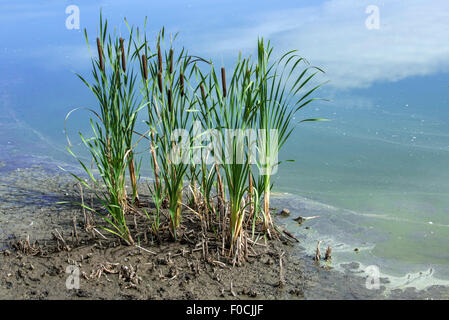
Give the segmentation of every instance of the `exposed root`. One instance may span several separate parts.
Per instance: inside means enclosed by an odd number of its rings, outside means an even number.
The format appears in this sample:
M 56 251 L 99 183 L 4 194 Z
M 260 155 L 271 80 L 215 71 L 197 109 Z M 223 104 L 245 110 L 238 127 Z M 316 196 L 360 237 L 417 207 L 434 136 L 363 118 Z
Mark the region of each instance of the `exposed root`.
M 13 246 L 17 251 L 23 254 L 28 255 L 34 255 L 32 256 L 39 255 L 43 256 L 43 250 L 42 248 L 37 241 L 32 245 L 31 245 L 29 236 L 27 233 L 25 240 L 18 240 Z M 9 254 L 9 251 L 7 251 L 6 254 Z

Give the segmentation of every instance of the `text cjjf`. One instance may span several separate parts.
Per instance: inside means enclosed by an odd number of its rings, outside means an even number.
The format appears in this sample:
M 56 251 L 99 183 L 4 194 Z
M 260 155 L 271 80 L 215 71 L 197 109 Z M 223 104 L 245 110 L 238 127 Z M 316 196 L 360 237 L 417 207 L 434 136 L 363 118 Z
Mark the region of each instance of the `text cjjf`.
M 263 310 L 263 305 L 231 305 L 230 315 L 236 314 L 239 315 L 243 314 L 248 315 L 253 317 L 259 315 Z

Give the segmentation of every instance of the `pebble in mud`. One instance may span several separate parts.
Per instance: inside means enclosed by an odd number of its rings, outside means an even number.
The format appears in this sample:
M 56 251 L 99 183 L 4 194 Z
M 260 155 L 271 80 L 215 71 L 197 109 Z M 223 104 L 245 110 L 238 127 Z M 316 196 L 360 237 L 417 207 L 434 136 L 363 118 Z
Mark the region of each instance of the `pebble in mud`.
M 256 291 L 252 289 L 248 290 L 245 287 L 242 291 L 243 296 L 244 295 L 248 295 L 246 296 L 254 298 L 258 295 Z
M 285 208 L 279 213 L 281 216 L 288 217 L 290 214 L 290 210 L 286 208 Z
M 288 292 L 292 295 L 299 296 L 303 296 L 304 294 L 302 290 L 298 288 L 294 288 L 296 289 L 292 289 Z

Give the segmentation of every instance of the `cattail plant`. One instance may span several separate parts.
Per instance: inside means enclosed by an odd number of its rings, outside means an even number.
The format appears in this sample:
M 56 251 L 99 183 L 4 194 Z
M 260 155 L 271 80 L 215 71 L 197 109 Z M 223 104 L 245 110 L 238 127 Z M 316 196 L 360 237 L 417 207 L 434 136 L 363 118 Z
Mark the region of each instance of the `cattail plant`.
M 141 98 L 137 95 L 136 82 L 137 77 L 133 70 L 126 71 L 126 61 L 130 54 L 132 35 L 132 29 L 130 33 L 131 36 L 128 43 L 128 50 L 125 54 L 124 39 L 120 37 L 120 50 L 122 65 L 122 72 L 123 70 L 122 79 L 123 83 L 120 87 L 120 96 L 123 115 L 124 113 L 123 124 L 125 126 L 126 138 L 126 144 L 129 151 L 128 158 L 128 165 L 132 191 L 132 202 L 138 204 L 139 200 L 137 186 L 137 176 L 138 170 L 136 169 L 134 155 L 133 137 L 134 129 L 137 118 L 137 111 L 142 107 Z M 133 60 L 132 55 L 130 60 Z
M 119 39 L 120 43 L 121 56 L 122 60 L 122 68 L 123 72 L 126 72 L 126 57 L 124 47 L 124 40 L 121 36 Z
M 158 171 L 159 169 L 157 161 L 156 150 L 155 123 L 155 119 L 154 114 L 148 106 L 148 108 L 148 118 L 147 123 L 150 128 L 149 130 L 151 139 L 150 144 L 150 150 L 152 163 L 150 164 L 152 165 L 155 182 L 155 187 L 159 188 L 160 187 Z M 143 89 L 144 95 L 144 99 L 147 103 L 147 106 L 151 105 L 151 100 L 149 86 L 147 58 L 146 54 L 142 54 L 141 61 L 141 67 L 142 79 L 144 90 Z
M 184 161 L 185 153 L 190 150 L 177 149 L 178 141 L 173 138 L 178 129 L 188 129 L 190 114 L 189 110 L 193 103 L 188 93 L 188 83 L 185 77 L 194 67 L 188 63 L 190 59 L 183 48 L 176 57 L 174 49 L 170 48 L 169 53 L 165 53 L 165 69 L 161 46 L 164 39 L 163 30 L 159 35 L 157 43 L 157 60 L 148 63 L 148 76 L 149 80 L 144 82 L 144 90 L 147 99 L 149 118 L 148 123 L 153 135 L 153 140 L 158 151 L 153 154 L 153 161 L 154 167 L 159 169 L 158 175 L 163 181 L 163 193 L 167 195 L 170 218 L 170 228 L 173 238 L 177 240 L 177 230 L 181 221 L 183 185 L 185 175 L 189 165 L 188 161 Z
M 197 175 L 196 181 L 199 185 L 199 202 L 203 209 L 198 211 L 204 219 L 206 223 L 206 228 L 211 229 L 213 220 L 220 223 L 220 214 L 222 207 L 222 193 L 218 191 L 223 190 L 221 187 L 221 179 L 215 159 L 214 151 L 204 147 L 201 142 L 196 145 L 194 141 L 193 151 L 196 157 L 195 162 L 199 168 Z M 200 124 L 200 128 L 195 129 L 193 137 L 195 142 L 196 139 L 203 140 L 203 138 L 209 139 L 212 138 L 202 135 L 207 130 L 215 127 L 214 115 L 215 106 L 209 105 L 208 96 L 212 85 L 207 83 L 206 78 L 210 78 L 210 74 L 206 76 L 201 72 L 200 68 L 195 68 L 195 78 L 197 85 L 194 94 L 198 102 L 199 112 L 192 113 L 195 124 Z M 213 203 L 212 198 L 213 186 L 217 184 L 217 206 Z M 218 228 L 212 228 L 214 232 L 218 232 Z M 200 60 L 209 64 L 211 63 L 202 59 Z
M 220 182 L 220 171 L 223 170 L 226 183 L 226 189 L 229 201 L 226 207 L 229 216 L 228 243 L 231 251 L 237 257 L 241 257 L 241 240 L 247 205 L 244 200 L 248 188 L 246 183 L 250 168 L 246 138 L 238 134 L 236 138 L 228 129 L 232 129 L 236 132 L 245 132 L 250 126 L 253 115 L 252 109 L 255 104 L 255 96 L 252 91 L 255 86 L 243 86 L 244 77 L 248 61 L 239 59 L 233 73 L 229 85 L 227 87 L 224 70 L 222 68 L 221 87 L 213 67 L 211 67 L 209 79 L 211 83 L 208 90 L 211 97 L 207 98 L 203 84 L 200 86 L 203 118 L 212 120 L 208 125 L 212 128 L 218 130 L 223 147 L 220 155 L 222 159 L 222 164 L 215 163 L 217 178 Z M 220 189 L 221 197 L 226 197 Z
M 271 63 L 272 47 L 264 45 L 263 38 L 258 41 L 257 61 L 240 57 L 226 78 L 226 69 L 222 67 L 218 76 L 213 64 L 200 58 L 188 55 L 185 49 L 175 50 L 172 40 L 167 51 L 164 42 L 164 28 L 159 34 L 153 52 L 146 35 L 129 27 L 129 37 L 117 37 L 109 32 L 100 15 L 100 33 L 96 40 L 98 58 L 92 58 L 92 83 L 78 75 L 94 94 L 98 103 L 98 109 L 90 109 L 93 115 L 90 120 L 94 136 L 86 138 L 80 133 L 82 141 L 89 151 L 98 174 L 94 174 L 80 159 L 80 163 L 93 182 L 93 187 L 83 179 L 74 175 L 85 187 L 92 188 L 103 208 L 98 209 L 82 206 L 99 214 L 107 223 L 106 230 L 118 236 L 130 245 L 135 241 L 127 226 L 126 217 L 127 212 L 144 212 L 149 222 L 147 229 L 161 241 L 160 233 L 168 227 L 171 237 L 178 240 L 184 207 L 200 216 L 202 232 L 213 232 L 222 243 L 222 255 L 227 251 L 234 263 L 244 260 L 248 251 L 245 244 L 249 232 L 269 235 L 274 229 L 269 207 L 272 184 L 271 177 L 278 165 L 277 154 L 296 126 L 293 122 L 296 112 L 316 99 L 311 96 L 322 84 L 311 84 L 322 69 L 309 66 L 307 62 L 292 50 Z M 155 179 L 148 185 L 155 208 L 153 212 L 141 207 L 137 188 L 140 166 L 135 150 L 142 137 L 149 141 L 150 165 Z M 136 121 L 140 111 L 145 108 L 148 131 L 134 141 Z M 213 147 L 206 148 L 199 143 L 205 137 L 197 130 L 212 133 L 209 139 Z M 128 199 L 125 184 L 127 168 L 131 182 L 132 196 Z M 197 65 L 197 61 L 207 62 L 210 66 L 204 70 Z M 161 215 L 162 209 L 168 209 L 168 222 Z M 306 119 L 301 121 L 319 121 L 324 119 Z
M 102 71 L 104 71 L 104 61 L 103 50 L 100 38 L 98 36 L 96 40 L 97 42 L 97 48 L 99 60 L 99 69 Z
M 272 185 L 271 176 L 279 162 L 277 156 L 278 152 L 285 143 L 295 127 L 292 123 L 296 112 L 318 98 L 311 98 L 311 94 L 324 84 L 323 83 L 315 85 L 310 88 L 306 87 L 316 75 L 324 72 L 316 67 L 308 66 L 308 61 L 296 54 L 296 49 L 283 55 L 280 59 L 270 62 L 270 57 L 273 49 L 269 43 L 265 46 L 262 38 L 258 42 L 258 61 L 255 72 L 257 91 L 257 105 L 255 124 L 263 131 L 265 136 L 259 137 L 262 162 L 257 163 L 262 171 L 259 185 L 263 191 L 263 209 L 265 230 L 269 231 L 272 221 L 269 205 Z M 306 119 L 299 122 L 310 121 L 322 121 L 326 119 Z M 306 67 L 301 70 L 301 63 L 305 63 Z
M 100 34 L 97 40 L 98 59 L 92 59 L 92 74 L 93 82 L 89 83 L 83 76 L 77 75 L 94 94 L 98 103 L 98 110 L 91 110 L 94 116 L 90 121 L 94 137 L 86 138 L 80 133 L 81 139 L 89 151 L 101 180 L 96 179 L 93 173 L 80 159 L 79 162 L 94 183 L 93 187 L 98 200 L 106 209 L 106 214 L 92 208 L 87 208 L 98 213 L 108 224 L 106 230 L 120 237 L 129 244 L 135 243 L 126 224 L 125 215 L 128 209 L 128 204 L 125 185 L 126 169 L 129 166 L 134 189 L 136 187 L 134 167 L 130 165 L 133 160 L 133 133 L 137 114 L 141 107 L 135 90 L 136 78 L 131 68 L 126 68 L 126 57 L 123 40 L 118 39 L 108 33 L 107 22 L 103 25 L 103 21 L 100 14 Z M 87 187 L 92 188 L 84 180 L 76 176 L 77 179 Z M 85 30 L 86 42 L 88 43 L 87 33 Z M 102 183 L 106 187 L 106 191 L 102 187 Z M 129 40 L 131 44 L 132 32 Z
M 153 78 L 149 77 L 149 68 L 153 66 L 148 62 L 156 56 L 152 53 L 148 41 L 147 36 L 145 31 L 142 39 L 138 28 L 134 42 L 134 51 L 133 55 L 139 62 L 141 78 L 141 93 L 142 99 L 147 107 L 147 111 L 148 119 L 145 121 L 149 128 L 149 134 L 150 148 L 151 164 L 156 185 L 158 189 L 160 185 L 158 172 L 159 168 L 157 161 L 156 151 L 157 147 L 156 128 L 157 120 L 160 116 L 159 111 L 155 111 L 152 107 L 154 83 L 155 83 Z M 147 25 L 147 19 L 145 19 L 144 29 Z

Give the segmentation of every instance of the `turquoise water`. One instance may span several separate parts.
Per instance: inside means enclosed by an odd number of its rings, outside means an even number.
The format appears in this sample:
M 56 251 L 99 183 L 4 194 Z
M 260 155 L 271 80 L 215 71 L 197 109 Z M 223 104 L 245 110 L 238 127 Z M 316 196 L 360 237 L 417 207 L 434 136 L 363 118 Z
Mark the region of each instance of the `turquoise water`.
M 280 51 L 296 48 L 314 64 L 327 71 L 322 80 L 330 80 L 329 84 L 319 91 L 319 97 L 330 98 L 331 102 L 319 102 L 297 115 L 297 120 L 308 117 L 329 118 L 332 122 L 300 124 L 279 157 L 296 161 L 283 164 L 274 179 L 276 191 L 289 193 L 295 208 L 306 200 L 332 208 L 326 210 L 317 205 L 315 210 L 322 212 L 323 218 L 312 223 L 315 238 L 324 238 L 336 245 L 334 252 L 341 261 L 360 260 L 364 265 L 375 264 L 386 273 L 400 277 L 407 273 L 435 268 L 435 277 L 449 280 L 449 44 L 449 5 L 446 0 L 420 1 L 288 1 L 274 4 L 268 1 L 256 3 L 228 2 L 215 6 L 203 0 L 190 4 L 180 2 L 151 4 L 145 1 L 78 1 L 81 29 L 68 30 L 65 25 L 67 3 L 58 1 L 43 1 L 39 7 L 32 1 L 1 1 L 0 84 L 0 159 L 10 168 L 25 166 L 36 161 L 54 161 L 61 165 L 76 164 L 65 150 L 64 117 L 74 107 L 95 107 L 93 96 L 75 76 L 75 72 L 88 74 L 90 63 L 82 29 L 87 28 L 91 39 L 96 36 L 99 8 L 124 35 L 127 30 L 121 19 L 125 15 L 131 23 L 143 24 L 145 14 L 149 16 L 150 28 L 154 33 L 164 24 L 169 33 L 180 31 L 178 44 L 188 46 L 193 54 L 212 58 L 215 63 L 230 68 L 239 50 L 246 54 L 254 53 L 258 34 L 270 39 Z M 78 130 L 87 131 L 86 111 L 79 111 L 72 116 L 68 125 L 68 131 L 77 152 L 83 152 L 76 135 Z M 365 27 L 367 5 L 377 5 L 380 15 L 379 29 L 371 30 Z M 357 245 L 367 249 L 355 257 L 349 249 Z M 311 205 L 304 214 L 312 215 L 315 207 Z
M 370 253 L 383 258 L 389 258 L 401 263 L 413 264 L 426 263 L 430 265 L 439 264 L 447 277 L 448 268 L 449 208 L 448 192 L 449 188 L 447 166 L 449 162 L 449 153 L 447 147 L 431 146 L 428 142 L 424 145 L 395 141 L 386 137 L 379 138 L 348 129 L 345 133 L 336 133 L 335 128 L 314 128 L 301 128 L 296 134 L 301 141 L 301 155 L 295 164 L 289 164 L 284 167 L 277 178 L 278 190 L 304 196 L 335 207 L 348 209 L 353 212 L 352 220 L 364 227 L 382 231 L 387 237 L 381 241 L 374 241 L 375 245 Z M 404 135 L 415 136 L 414 132 L 403 132 Z M 365 221 L 358 221 L 362 215 Z M 294 153 L 287 153 L 291 158 Z M 424 133 L 421 138 L 427 139 Z
M 342 259 L 354 259 L 382 266 L 383 271 L 399 277 L 410 271 L 418 272 L 432 268 L 437 271 L 433 276 L 449 280 L 449 171 L 449 146 L 447 108 L 448 91 L 440 90 L 442 99 L 431 106 L 414 98 L 416 92 L 404 89 L 415 86 L 423 80 L 416 78 L 388 85 L 396 89 L 398 93 L 386 95 L 369 109 L 339 109 L 338 100 L 331 102 L 330 112 L 335 120 L 330 123 L 299 127 L 283 154 L 285 158 L 296 159 L 295 163 L 286 163 L 277 178 L 278 190 L 306 197 L 342 210 L 346 209 L 345 213 L 334 213 L 333 220 L 346 219 L 360 228 L 351 235 L 364 240 L 371 258 L 342 254 Z M 330 232 L 337 234 L 347 232 L 344 226 Z M 378 231 L 382 236 L 368 234 L 373 230 Z M 361 90 L 370 94 L 371 89 Z M 329 224 L 338 222 L 327 220 Z M 313 210 L 307 214 L 314 215 Z

